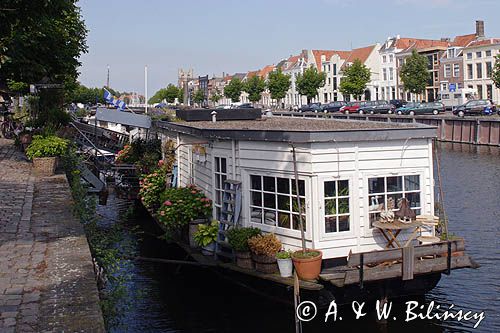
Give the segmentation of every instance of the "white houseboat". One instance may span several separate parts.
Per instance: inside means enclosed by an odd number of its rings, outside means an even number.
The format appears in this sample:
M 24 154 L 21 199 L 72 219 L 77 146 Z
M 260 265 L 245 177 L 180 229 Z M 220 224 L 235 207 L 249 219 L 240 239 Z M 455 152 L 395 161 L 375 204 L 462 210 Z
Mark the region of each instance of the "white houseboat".
M 214 121 L 157 122 L 154 126 L 163 140 L 174 140 L 177 146 L 178 182 L 180 186 L 194 184 L 214 200 L 214 216 L 220 216 L 224 180 L 231 179 L 241 182 L 241 211 L 239 223 L 244 226 L 252 226 L 277 235 L 286 249 L 301 249 L 301 242 L 296 195 L 294 184 L 294 148 L 299 179 L 299 190 L 304 213 L 307 248 L 322 250 L 323 254 L 323 270 L 319 281 L 302 284 L 303 289 L 317 290 L 326 287 L 336 289 L 361 285 L 366 290 L 371 282 L 390 281 L 392 293 L 386 289 L 383 296 L 398 296 L 403 288 L 405 294 L 420 293 L 433 288 L 439 280 L 441 272 L 456 268 L 473 266 L 471 259 L 463 254 L 463 241 L 441 242 L 425 251 L 418 252 L 418 236 L 435 236 L 434 224 L 430 223 L 389 233 L 376 226 L 382 211 L 393 208 L 400 198 L 406 198 L 417 216 L 434 216 L 433 140 L 436 136 L 436 128 L 414 123 L 408 124 L 281 117 L 265 117 L 261 119 L 225 121 L 213 118 Z M 415 261 L 405 279 L 404 263 L 374 267 L 378 263 L 389 260 L 397 261 L 402 258 L 402 247 L 417 247 L 410 254 Z M 422 265 L 419 260 L 430 253 L 436 259 L 436 263 Z M 286 284 L 291 281 L 274 280 Z M 453 252 L 461 254 L 458 258 Z

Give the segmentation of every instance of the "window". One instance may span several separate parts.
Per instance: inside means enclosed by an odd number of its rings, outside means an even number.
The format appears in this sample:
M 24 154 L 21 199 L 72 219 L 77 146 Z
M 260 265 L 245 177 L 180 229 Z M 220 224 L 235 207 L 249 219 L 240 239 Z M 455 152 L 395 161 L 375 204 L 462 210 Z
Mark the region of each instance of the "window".
M 483 99 L 483 90 L 482 85 L 477 85 L 478 98 L 481 99 Z
M 393 80 L 394 76 L 393 75 L 393 68 L 389 68 L 389 79 L 392 80 Z
M 441 97 L 444 101 L 444 99 L 449 99 L 449 94 L 442 94 Z
M 489 78 L 491 77 L 492 71 L 492 63 L 490 62 L 486 62 L 486 77 Z
M 348 180 L 333 180 L 333 181 L 324 181 L 324 213 L 325 233 L 331 233 L 344 232 L 350 230 L 349 188 L 349 184 Z
M 368 183 L 369 196 L 368 200 L 370 228 L 372 224 L 379 219 L 380 212 L 384 210 L 398 210 L 398 202 L 401 198 L 405 198 L 409 201 L 410 207 L 418 215 L 420 214 L 421 206 L 420 175 L 406 175 L 402 176 L 396 176 L 369 178 Z
M 394 59 L 394 55 L 392 54 L 390 54 L 389 57 L 389 62 L 391 62 L 392 63 Z
M 386 63 L 387 61 L 386 55 L 384 55 L 383 58 L 383 63 Z
M 337 73 L 337 65 L 335 64 L 333 64 L 333 75 L 336 75 Z
M 331 79 L 332 78 L 328 77 L 328 85 L 331 85 Z
M 451 64 L 446 64 L 444 70 L 444 77 L 446 78 L 451 77 Z
M 215 196 L 214 204 L 216 211 L 216 218 L 220 220 L 220 213 L 222 206 L 222 196 L 223 192 L 224 184 L 227 178 L 227 159 L 220 157 L 215 157 L 214 161 L 215 165 Z
M 491 84 L 487 84 L 489 85 L 486 85 L 486 98 L 488 99 L 492 99 L 492 96 L 493 88 Z
M 492 52 L 491 54 L 491 50 L 487 50 L 486 52 L 485 50 L 485 56 L 489 57 L 490 55 L 491 57 Z
M 447 57 L 450 58 L 454 58 L 455 56 L 455 49 L 451 48 L 452 49 L 448 49 L 447 53 Z
M 459 93 L 457 93 L 453 95 L 455 99 L 456 98 L 457 100 L 457 98 L 461 98 L 461 94 Z
M 459 77 L 460 75 L 460 65 L 458 64 L 454 64 L 453 67 L 453 77 Z
M 385 67 L 383 70 L 383 80 L 386 81 L 387 79 L 387 70 Z
M 448 86 L 447 83 L 442 83 L 441 86 L 441 90 L 443 91 L 447 90 Z
M 468 60 L 472 59 L 472 53 L 467 53 L 467 58 Z
M 483 52 L 479 51 L 477 52 L 476 53 L 476 58 L 481 58 L 482 57 L 482 53 Z
M 467 64 L 467 67 L 468 79 L 473 79 L 473 68 L 472 64 Z
M 295 183 L 294 179 L 256 175 L 250 175 L 250 197 L 251 223 L 257 223 L 289 229 L 299 230 L 299 213 L 298 204 L 296 196 Z M 305 213 L 305 180 L 299 180 L 299 191 L 302 209 Z M 301 218 L 304 224 L 304 230 L 306 227 L 306 218 L 304 213 Z
M 478 79 L 481 78 L 482 78 L 482 65 L 481 63 L 477 63 L 476 66 L 476 75 Z
M 333 90 L 337 90 L 337 79 L 335 76 L 333 79 Z

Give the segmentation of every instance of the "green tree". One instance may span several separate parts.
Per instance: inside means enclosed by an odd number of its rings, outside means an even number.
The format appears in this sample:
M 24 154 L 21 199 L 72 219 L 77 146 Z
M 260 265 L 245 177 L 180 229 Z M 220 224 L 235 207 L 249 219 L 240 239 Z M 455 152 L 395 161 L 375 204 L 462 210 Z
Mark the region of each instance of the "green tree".
M 165 97 L 164 97 L 168 103 L 174 103 L 179 94 L 179 88 L 172 84 L 169 84 L 166 89 L 165 92 Z
M 249 100 L 254 103 L 259 101 L 261 98 L 262 93 L 266 88 L 266 84 L 263 78 L 260 77 L 256 75 L 255 75 L 246 80 L 243 86 L 243 91 L 247 92 L 249 96 L 248 97 Z
M 291 83 L 290 76 L 282 73 L 281 69 L 276 70 L 278 71 L 273 71 L 269 73 L 268 78 L 268 88 L 272 99 L 279 101 L 285 98 L 286 94 L 290 87 Z
M 499 54 L 495 56 L 495 60 L 496 59 L 494 67 L 492 71 L 491 77 L 494 83 L 497 88 L 500 88 L 500 54 Z
M 302 74 L 298 74 L 296 80 L 296 84 L 299 94 L 307 97 L 307 103 L 310 103 L 313 98 L 317 96 L 319 87 L 324 86 L 326 74 L 323 72 L 318 72 L 316 68 L 311 66 L 305 70 Z
M 243 85 L 242 81 L 238 78 L 233 78 L 224 88 L 224 96 L 228 98 L 233 102 L 239 102 L 240 100 L 240 96 L 243 89 Z
M 184 90 L 182 87 L 178 89 L 178 97 L 177 95 L 178 101 L 179 103 L 183 103 L 184 99 Z
M 210 102 L 211 100 L 214 104 L 214 105 L 218 103 L 222 97 L 220 92 L 217 87 L 210 97 Z
M 199 89 L 194 93 L 193 97 L 193 101 L 201 106 L 201 105 L 205 100 L 205 94 L 203 90 Z
M 412 53 L 408 58 L 407 57 L 405 62 L 402 66 L 400 72 L 401 82 L 402 80 L 405 90 L 406 90 L 412 93 L 419 94 L 423 93 L 425 90 L 429 76 L 428 67 L 428 59 L 424 56 L 417 53 L 414 49 Z
M 81 54 L 87 52 L 86 39 L 87 31 L 76 0 L 3 0 L 0 15 L 0 87 L 5 87 L 9 79 L 10 82 L 25 83 L 25 93 L 30 84 L 43 82 L 56 83 L 64 83 L 67 88 L 74 88 L 78 74 L 77 68 L 81 65 L 79 59 Z
M 364 92 L 367 84 L 370 80 L 371 74 L 370 69 L 363 64 L 359 59 L 355 59 L 352 65 L 348 66 L 344 71 L 342 80 L 341 80 L 339 89 L 342 94 L 347 96 L 354 95 L 358 101 Z

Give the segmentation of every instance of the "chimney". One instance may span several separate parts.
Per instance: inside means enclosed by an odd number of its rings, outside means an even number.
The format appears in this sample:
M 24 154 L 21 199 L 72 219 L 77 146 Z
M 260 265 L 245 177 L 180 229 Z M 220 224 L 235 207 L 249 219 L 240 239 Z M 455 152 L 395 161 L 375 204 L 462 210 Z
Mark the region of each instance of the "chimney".
M 476 37 L 483 37 L 485 36 L 484 31 L 484 21 L 482 20 L 476 20 Z

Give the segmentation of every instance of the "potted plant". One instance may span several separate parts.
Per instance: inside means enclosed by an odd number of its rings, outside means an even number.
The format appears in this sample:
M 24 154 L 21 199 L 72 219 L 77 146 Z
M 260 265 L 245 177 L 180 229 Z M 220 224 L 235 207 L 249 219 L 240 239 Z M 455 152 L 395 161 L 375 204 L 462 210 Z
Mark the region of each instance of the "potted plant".
M 305 250 L 299 250 L 292 253 L 292 259 L 296 272 L 300 279 L 307 280 L 312 280 L 317 279 L 319 275 L 321 270 L 322 256 L 322 252 L 318 250 L 307 249 Z
M 228 230 L 227 234 L 228 242 L 231 247 L 235 252 L 236 261 L 236 265 L 243 268 L 252 269 L 254 268 L 248 243 L 248 239 L 261 234 L 261 230 L 257 228 L 233 228 Z
M 252 258 L 254 261 L 256 270 L 265 273 L 276 273 L 278 270 L 276 263 L 276 253 L 280 250 L 282 245 L 279 239 L 273 234 L 266 234 L 264 235 L 259 235 L 252 237 L 248 240 L 248 244 L 250 249 L 252 253 Z
M 292 275 L 293 269 L 293 265 L 291 257 L 291 251 L 281 251 L 276 254 L 276 257 L 280 274 L 283 277 L 291 277 Z
M 50 176 L 55 173 L 57 162 L 57 158 L 65 154 L 68 148 L 68 141 L 56 136 L 47 136 L 45 137 L 38 135 L 33 137 L 33 140 L 26 150 L 26 154 L 28 158 L 33 160 L 35 172 L 41 175 Z
M 202 254 L 207 255 L 213 255 L 215 251 L 215 243 L 217 239 L 217 235 L 219 228 L 219 224 L 217 220 L 213 220 L 210 224 L 199 224 L 198 229 L 194 235 L 194 239 L 197 244 L 202 247 Z

